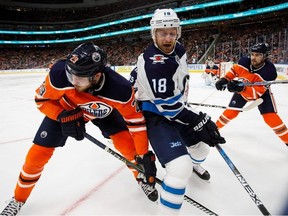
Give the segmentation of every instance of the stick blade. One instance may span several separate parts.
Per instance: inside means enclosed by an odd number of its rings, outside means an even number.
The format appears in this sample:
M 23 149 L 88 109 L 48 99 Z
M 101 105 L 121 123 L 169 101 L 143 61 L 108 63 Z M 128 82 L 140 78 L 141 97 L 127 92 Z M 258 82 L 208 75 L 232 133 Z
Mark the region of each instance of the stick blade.
M 248 111 L 260 105 L 263 101 L 263 99 L 261 98 L 259 98 L 254 101 L 249 105 L 243 108 L 243 111 Z

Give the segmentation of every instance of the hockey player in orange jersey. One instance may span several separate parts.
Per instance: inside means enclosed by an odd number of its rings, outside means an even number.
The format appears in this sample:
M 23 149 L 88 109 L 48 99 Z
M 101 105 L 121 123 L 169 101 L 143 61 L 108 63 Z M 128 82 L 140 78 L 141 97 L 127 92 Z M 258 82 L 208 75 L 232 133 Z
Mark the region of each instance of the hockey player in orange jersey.
M 38 109 L 45 115 L 44 119 L 37 132 L 32 145 L 26 156 L 26 159 L 19 176 L 14 193 L 14 196 L 0 215 L 16 215 L 28 198 L 38 180 L 43 172 L 44 167 L 52 156 L 55 148 L 64 146 L 68 137 L 72 137 L 78 140 L 84 139 L 85 123 L 90 121 L 100 129 L 105 137 L 111 138 L 116 149 L 120 151 L 125 158 L 142 166 L 145 171 L 145 175 L 133 170 L 133 173 L 140 186 L 150 200 L 155 201 L 158 199 L 158 193 L 155 187 L 156 166 L 155 165 L 155 156 L 152 152 L 148 150 L 148 141 L 145 120 L 142 113 L 136 111 L 134 96 L 134 91 L 128 80 L 108 67 L 106 67 L 106 53 L 97 46 L 92 43 L 85 43 L 77 47 L 67 58 L 67 60 L 60 60 L 54 64 L 42 85 L 36 91 L 36 95 L 35 99 Z
M 233 107 L 242 108 L 248 101 L 252 101 L 262 97 L 263 103 L 258 106 L 259 111 L 267 125 L 272 128 L 276 135 L 288 146 L 288 131 L 286 126 L 277 113 L 276 106 L 270 86 L 244 86 L 240 84 L 243 82 L 254 82 L 271 81 L 277 79 L 277 74 L 275 66 L 268 59 L 268 54 L 270 50 L 270 46 L 266 43 L 258 43 L 251 47 L 251 57 L 243 57 L 239 60 L 238 64 L 234 64 L 230 71 L 215 84 L 217 90 L 224 91 L 227 85 L 227 90 L 234 93 L 228 107 Z M 219 118 L 216 123 L 219 129 L 223 127 L 227 124 L 239 114 L 239 111 L 228 109 L 226 109 Z

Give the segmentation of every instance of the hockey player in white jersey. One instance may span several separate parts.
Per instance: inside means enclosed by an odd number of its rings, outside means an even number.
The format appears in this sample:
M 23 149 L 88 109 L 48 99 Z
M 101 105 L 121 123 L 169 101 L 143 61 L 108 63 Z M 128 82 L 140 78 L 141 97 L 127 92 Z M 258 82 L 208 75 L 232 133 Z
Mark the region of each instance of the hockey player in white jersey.
M 200 164 L 205 160 L 210 150 L 209 146 L 214 146 L 219 143 L 225 143 L 225 139 L 220 135 L 215 124 L 207 114 L 201 112 L 193 111 L 187 104 L 187 98 L 189 82 L 189 75 L 186 52 L 184 48 L 178 41 L 181 35 L 180 21 L 175 12 L 171 9 L 157 9 L 154 14 L 150 22 L 151 28 L 151 33 L 154 43 L 149 46 L 138 58 L 137 67 L 137 73 L 133 72 L 132 76 L 137 74 L 135 86 L 137 93 L 136 93 L 139 107 L 144 113 L 147 125 L 148 137 L 161 165 L 165 168 L 166 174 L 163 181 L 160 198 L 160 208 L 177 213 L 180 209 L 184 198 L 185 189 L 192 170 L 202 178 L 208 180 L 210 175 Z

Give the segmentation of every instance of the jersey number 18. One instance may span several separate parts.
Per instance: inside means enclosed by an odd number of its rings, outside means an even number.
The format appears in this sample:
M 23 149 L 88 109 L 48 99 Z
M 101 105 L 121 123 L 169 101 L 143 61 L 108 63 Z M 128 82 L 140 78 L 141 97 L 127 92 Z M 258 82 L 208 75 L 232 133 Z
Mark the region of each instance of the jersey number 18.
M 166 85 L 167 81 L 166 78 L 162 78 L 158 80 L 158 84 L 156 79 L 152 79 L 153 87 L 154 91 L 160 93 L 165 93 L 167 89 Z

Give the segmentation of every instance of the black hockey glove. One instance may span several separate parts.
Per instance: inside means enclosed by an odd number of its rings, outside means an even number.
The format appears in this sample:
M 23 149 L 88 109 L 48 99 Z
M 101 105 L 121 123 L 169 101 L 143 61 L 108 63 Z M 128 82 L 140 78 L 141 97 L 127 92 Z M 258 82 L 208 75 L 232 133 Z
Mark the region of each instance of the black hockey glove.
M 58 117 L 58 121 L 62 123 L 61 124 L 62 134 L 66 136 L 70 136 L 74 138 L 79 141 L 84 139 L 85 125 L 85 123 L 82 110 L 80 109 L 76 109 L 68 111 L 65 110 L 60 113 Z
M 224 91 L 226 88 L 226 84 L 227 86 L 228 80 L 226 78 L 222 78 L 216 82 L 215 85 L 216 89 L 222 91 Z
M 142 158 L 140 156 L 136 156 L 135 159 L 135 160 L 138 164 L 144 168 L 145 173 L 144 173 L 146 180 L 149 185 L 155 186 L 156 182 L 156 175 L 157 169 L 155 163 L 155 159 L 156 161 L 155 155 L 152 151 L 148 151 Z
M 210 146 L 213 147 L 217 144 L 222 144 L 226 142 L 225 140 L 220 134 L 215 123 L 211 120 L 211 117 L 204 113 L 200 112 L 199 115 L 199 119 L 197 123 L 192 126 L 193 130 L 195 131 L 198 138 L 200 140 L 204 142 Z
M 231 80 L 233 81 L 229 81 L 227 85 L 227 88 L 229 92 L 239 92 L 243 91 L 244 87 L 244 85 L 241 85 L 243 82 L 235 80 Z

